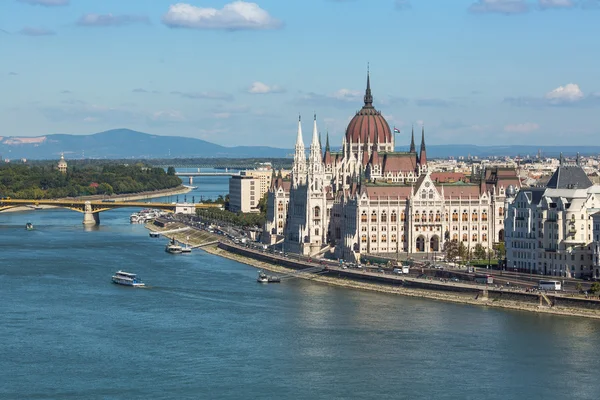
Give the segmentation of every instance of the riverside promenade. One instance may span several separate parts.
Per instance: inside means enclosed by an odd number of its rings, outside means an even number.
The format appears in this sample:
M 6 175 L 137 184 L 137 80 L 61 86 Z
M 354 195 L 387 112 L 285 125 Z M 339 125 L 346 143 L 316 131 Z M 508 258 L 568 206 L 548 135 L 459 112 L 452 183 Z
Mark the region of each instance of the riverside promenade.
M 303 278 L 336 286 L 438 300 L 464 304 L 502 308 L 523 311 L 592 318 L 600 318 L 600 301 L 591 299 L 572 297 L 555 294 L 536 293 L 502 288 L 494 288 L 484 285 L 475 285 L 456 282 L 447 282 L 429 277 L 424 278 L 402 275 L 386 274 L 367 270 L 349 269 L 334 265 L 293 259 L 252 249 L 222 240 L 217 247 L 210 246 L 205 249 L 207 252 L 273 272 L 288 274 L 306 268 L 312 268 L 321 265 L 328 270 L 326 275 L 309 275 Z
M 178 221 L 171 221 L 163 227 L 148 223 L 147 228 L 155 232 L 174 230 L 189 226 L 190 230 L 165 235 L 192 247 L 200 247 L 207 252 L 261 269 L 285 275 L 294 275 L 300 278 L 334 286 L 436 300 L 464 304 L 550 314 L 600 319 L 600 301 L 596 300 L 550 293 L 531 292 L 515 289 L 502 288 L 442 280 L 432 277 L 420 277 L 379 272 L 375 270 L 344 268 L 330 261 L 321 260 L 312 262 L 292 258 L 266 252 L 234 243 L 223 236 L 208 232 L 197 226 Z M 298 270 L 313 269 L 321 266 L 327 273 L 313 274 L 297 274 Z

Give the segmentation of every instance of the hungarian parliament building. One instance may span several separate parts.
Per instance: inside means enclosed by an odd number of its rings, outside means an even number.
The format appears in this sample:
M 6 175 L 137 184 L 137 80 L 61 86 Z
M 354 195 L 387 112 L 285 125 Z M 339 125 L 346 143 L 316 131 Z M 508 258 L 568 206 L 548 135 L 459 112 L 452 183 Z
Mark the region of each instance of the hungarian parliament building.
M 284 251 L 313 256 L 330 251 L 338 258 L 349 260 L 359 260 L 361 254 L 405 254 L 442 252 L 445 241 L 460 241 L 471 250 L 478 244 L 491 249 L 495 243 L 504 241 L 504 216 L 506 192 L 521 187 L 515 169 L 497 167 L 473 170 L 470 176 L 456 177 L 455 173 L 435 172 L 428 169 L 424 129 L 421 130 L 421 144 L 416 149 L 413 130 L 409 151 L 396 151 L 393 133 L 381 112 L 374 108 L 369 74 L 363 106 L 348 124 L 340 151 L 331 152 L 328 136 L 324 152 L 320 141 L 315 115 L 308 158 L 306 156 L 301 120 L 298 125 L 293 166 L 289 179 L 284 180 L 281 174 L 273 179 L 268 195 L 267 217 L 262 238 L 268 244 L 283 243 Z

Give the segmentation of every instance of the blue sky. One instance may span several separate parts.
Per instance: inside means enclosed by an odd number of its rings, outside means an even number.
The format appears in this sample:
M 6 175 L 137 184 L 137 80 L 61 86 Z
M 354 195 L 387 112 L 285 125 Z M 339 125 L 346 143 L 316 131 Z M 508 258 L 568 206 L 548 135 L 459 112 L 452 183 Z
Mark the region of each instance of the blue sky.
M 600 0 L 259 0 L 252 2 L 225 0 L 190 0 L 182 2 L 159 0 L 0 0 L 0 136 L 37 136 L 54 133 L 86 134 L 122 127 L 155 134 L 195 137 L 221 144 L 293 146 L 298 112 L 305 116 L 305 131 L 310 131 L 312 115 L 316 112 L 321 133 L 329 132 L 332 142 L 339 145 L 348 121 L 362 105 L 368 62 L 370 66 L 374 104 L 401 133 L 396 137 L 400 150 L 408 145 L 411 125 L 425 124 L 427 144 L 469 143 L 480 144 L 585 144 L 594 141 L 600 132 L 600 88 L 599 71 Z

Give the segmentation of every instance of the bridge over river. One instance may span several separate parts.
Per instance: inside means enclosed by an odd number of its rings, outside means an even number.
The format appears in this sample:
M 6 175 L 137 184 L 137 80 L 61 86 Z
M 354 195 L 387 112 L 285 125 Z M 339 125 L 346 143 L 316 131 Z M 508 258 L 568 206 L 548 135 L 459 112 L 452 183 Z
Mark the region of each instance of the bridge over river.
M 209 176 L 239 176 L 240 172 L 236 170 L 232 171 L 226 169 L 222 171 L 210 172 L 201 172 L 199 168 L 197 172 L 176 172 L 175 175 L 179 177 L 188 177 L 188 181 L 189 185 L 194 185 L 194 177 Z
M 137 201 L 101 200 L 80 200 L 72 199 L 49 200 L 27 199 L 6 199 L 0 199 L 0 212 L 12 208 L 26 206 L 34 207 L 43 206 L 58 207 L 70 209 L 78 212 L 83 213 L 83 224 L 88 225 L 95 225 L 100 223 L 100 218 L 99 213 L 101 212 L 123 207 L 138 208 L 151 208 L 163 210 L 170 212 L 175 212 L 178 204 L 174 203 L 159 203 L 157 202 L 149 203 Z M 197 204 L 186 204 L 186 206 L 197 209 L 218 208 L 222 206 L 218 204 L 195 203 Z

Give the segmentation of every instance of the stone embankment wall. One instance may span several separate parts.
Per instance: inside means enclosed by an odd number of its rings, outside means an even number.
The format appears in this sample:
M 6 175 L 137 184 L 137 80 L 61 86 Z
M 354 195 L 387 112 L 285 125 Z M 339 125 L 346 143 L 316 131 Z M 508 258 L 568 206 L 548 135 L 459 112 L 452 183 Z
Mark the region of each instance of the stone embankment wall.
M 469 286 L 464 284 L 444 283 L 440 281 L 410 277 L 369 273 L 353 269 L 346 269 L 330 266 L 328 275 L 316 275 L 311 279 L 315 281 L 333 285 L 366 290 L 466 304 L 504 308 L 513 310 L 593 318 L 600 318 L 600 301 L 582 298 L 565 298 L 559 295 L 547 294 L 546 297 L 554 306 L 549 306 L 547 301 L 538 293 L 523 292 L 511 289 L 501 289 Z M 308 268 L 316 266 L 300 260 L 293 260 L 231 244 L 220 242 L 216 251 L 207 249 L 208 252 L 261 268 L 270 269 L 275 272 L 284 273 L 288 271 Z

